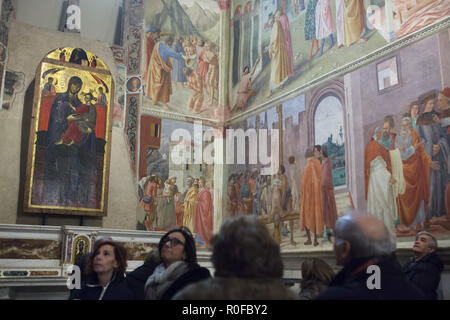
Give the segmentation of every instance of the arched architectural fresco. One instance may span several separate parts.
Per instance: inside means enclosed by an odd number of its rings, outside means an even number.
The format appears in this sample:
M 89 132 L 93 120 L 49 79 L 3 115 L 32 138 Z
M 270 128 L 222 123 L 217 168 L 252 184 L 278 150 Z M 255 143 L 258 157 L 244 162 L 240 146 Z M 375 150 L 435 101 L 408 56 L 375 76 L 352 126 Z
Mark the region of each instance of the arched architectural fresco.
M 316 108 L 314 119 L 314 125 L 315 129 L 314 136 L 314 145 L 321 145 L 323 149 L 325 146 L 333 166 L 333 182 L 334 186 L 341 186 L 346 184 L 345 159 L 345 145 L 343 123 L 343 109 L 342 104 L 337 97 L 332 94 L 325 94 L 320 100 Z
M 41 62 L 36 73 L 35 84 L 35 94 L 33 110 L 33 119 L 30 132 L 24 205 L 24 211 L 68 214 L 106 216 L 108 194 L 111 135 L 114 95 L 114 83 L 108 68 L 99 57 L 81 48 L 66 48 L 57 49 L 48 54 Z
M 340 180 L 340 184 L 334 186 L 342 186 L 348 184 L 348 175 L 349 173 L 347 164 L 348 144 L 346 143 L 347 139 L 347 128 L 345 99 L 344 84 L 343 78 L 332 81 L 326 85 L 311 91 L 306 94 L 306 104 L 311 107 L 307 108 L 306 115 L 307 119 L 308 145 L 312 146 L 318 144 L 319 144 L 316 138 L 316 133 L 318 129 L 316 126 L 316 114 L 319 107 L 325 108 L 321 110 L 326 110 L 326 103 L 331 101 L 331 103 L 335 102 L 341 109 L 342 133 L 342 139 L 340 135 L 340 127 L 338 130 L 338 136 L 344 143 L 343 150 L 339 151 L 344 153 L 345 157 L 344 159 L 340 159 L 339 166 L 344 172 L 344 181 Z M 334 139 L 335 142 L 338 142 Z

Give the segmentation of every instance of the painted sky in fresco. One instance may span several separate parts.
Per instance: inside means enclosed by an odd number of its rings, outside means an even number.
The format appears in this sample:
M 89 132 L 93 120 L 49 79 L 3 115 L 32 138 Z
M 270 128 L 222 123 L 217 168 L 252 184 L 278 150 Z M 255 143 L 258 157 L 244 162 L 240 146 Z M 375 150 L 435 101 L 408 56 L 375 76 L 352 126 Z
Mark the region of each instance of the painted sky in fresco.
M 285 120 L 289 117 L 293 117 L 293 125 L 298 125 L 298 113 L 305 111 L 305 95 L 300 95 L 288 101 L 283 103 L 283 127 L 285 130 Z M 267 128 L 272 128 L 273 122 L 278 121 L 278 116 L 275 108 L 272 108 L 267 111 L 267 120 L 269 124 Z M 256 115 L 247 119 L 248 127 L 255 127 L 256 123 Z M 265 112 L 259 114 L 261 124 L 265 125 Z
M 292 117 L 293 121 L 293 125 L 297 125 L 298 123 L 298 113 L 306 110 L 305 107 L 305 97 L 304 95 L 300 95 L 284 103 L 283 104 L 283 128 L 285 128 L 285 119 L 289 117 Z

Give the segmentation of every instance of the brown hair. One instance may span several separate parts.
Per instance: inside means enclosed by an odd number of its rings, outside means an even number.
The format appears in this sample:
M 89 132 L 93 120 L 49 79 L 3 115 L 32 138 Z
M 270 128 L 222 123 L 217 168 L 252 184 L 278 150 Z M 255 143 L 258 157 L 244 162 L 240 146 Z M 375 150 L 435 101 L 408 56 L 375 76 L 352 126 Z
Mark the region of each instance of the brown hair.
M 213 248 L 212 261 L 215 268 L 215 275 L 223 277 L 254 278 L 281 278 L 283 274 L 283 263 L 281 257 L 279 245 L 272 238 L 265 224 L 260 221 L 256 218 L 248 216 L 240 216 L 227 219 L 223 224 L 218 234 L 214 235 L 211 242 Z
M 118 273 L 122 275 L 125 273 L 127 265 L 127 253 L 124 247 L 114 241 L 110 240 L 106 240 L 104 241 L 97 241 L 94 246 L 91 257 L 90 256 L 86 266 L 86 270 L 85 270 L 87 274 L 94 272 L 93 267 L 93 263 L 96 255 L 102 246 L 106 245 L 110 245 L 114 247 L 114 253 L 116 262 L 117 261 L 118 265 L 117 269 L 115 269 Z
M 302 282 L 313 280 L 321 282 L 328 285 L 331 281 L 334 278 L 335 274 L 331 267 L 323 260 L 319 258 L 316 258 L 312 260 L 305 260 L 302 264 L 301 268 L 302 274 Z
M 432 100 L 434 101 L 436 97 L 436 94 L 434 93 L 432 93 L 427 95 L 422 99 L 421 103 L 423 107 L 424 106 L 425 108 L 425 105 L 429 102 L 427 101 Z

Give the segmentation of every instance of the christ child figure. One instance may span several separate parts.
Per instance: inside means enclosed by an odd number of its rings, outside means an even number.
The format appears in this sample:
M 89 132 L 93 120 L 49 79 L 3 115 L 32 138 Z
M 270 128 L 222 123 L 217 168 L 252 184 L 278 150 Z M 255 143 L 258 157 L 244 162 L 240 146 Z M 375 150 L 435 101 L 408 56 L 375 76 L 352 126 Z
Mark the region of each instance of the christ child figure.
M 69 146 L 75 143 L 80 143 L 84 133 L 91 133 L 93 130 L 93 126 L 91 122 L 90 124 L 92 118 L 91 114 L 94 113 L 95 115 L 95 106 L 91 104 L 92 100 L 96 101 L 96 99 L 91 92 L 89 92 L 84 94 L 85 98 L 85 103 L 78 108 L 71 106 L 75 113 L 70 115 L 67 117 L 68 123 L 68 128 L 63 134 L 60 140 L 55 144 L 65 144 Z

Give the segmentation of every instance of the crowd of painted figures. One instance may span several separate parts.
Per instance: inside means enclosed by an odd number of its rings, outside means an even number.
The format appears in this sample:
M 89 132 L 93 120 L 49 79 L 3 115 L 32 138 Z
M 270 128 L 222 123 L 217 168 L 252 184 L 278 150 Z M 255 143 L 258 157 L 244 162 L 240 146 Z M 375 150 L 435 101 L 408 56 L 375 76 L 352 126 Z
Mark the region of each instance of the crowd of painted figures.
M 181 226 L 185 226 L 196 233 L 196 243 L 203 245 L 209 244 L 213 229 L 213 187 L 212 183 L 207 182 L 204 177 L 196 178 L 188 177 L 186 180 L 186 187 L 185 192 L 181 193 L 176 183 L 177 181 L 176 177 L 170 177 L 164 181 L 159 175 L 152 175 L 141 180 L 142 196 L 140 202 L 146 213 L 144 224 L 146 230 L 167 230 L 176 225 Z
M 450 88 L 446 88 L 440 92 L 434 92 L 425 94 L 416 101 L 411 103 L 407 112 L 402 114 L 399 134 L 393 133 L 394 123 L 394 117 L 389 115 L 384 118 L 383 126 L 377 126 L 371 129 L 370 136 L 371 140 L 367 145 L 365 152 L 365 187 L 368 211 L 383 221 L 391 232 L 405 233 L 429 227 L 431 222 L 442 219 L 449 219 L 448 200 L 450 195 L 448 158 L 450 142 L 450 111 L 449 106 Z

